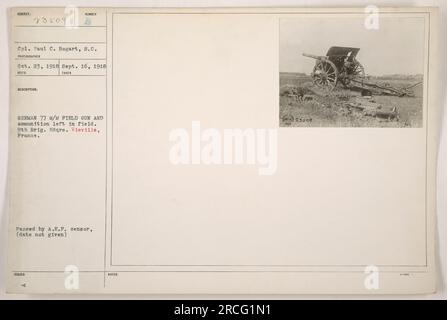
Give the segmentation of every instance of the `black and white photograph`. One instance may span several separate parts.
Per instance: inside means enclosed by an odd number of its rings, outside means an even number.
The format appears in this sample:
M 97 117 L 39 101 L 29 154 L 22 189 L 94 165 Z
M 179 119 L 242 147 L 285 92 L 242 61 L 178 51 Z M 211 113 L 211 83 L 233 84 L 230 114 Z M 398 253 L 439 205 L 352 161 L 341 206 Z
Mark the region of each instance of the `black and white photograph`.
M 423 126 L 423 102 L 425 39 L 424 17 L 414 17 L 378 16 L 376 24 L 365 22 L 365 17 L 339 16 L 328 15 L 324 18 L 285 18 L 280 20 L 280 49 L 279 74 L 280 88 L 280 127 L 405 127 L 416 128 Z

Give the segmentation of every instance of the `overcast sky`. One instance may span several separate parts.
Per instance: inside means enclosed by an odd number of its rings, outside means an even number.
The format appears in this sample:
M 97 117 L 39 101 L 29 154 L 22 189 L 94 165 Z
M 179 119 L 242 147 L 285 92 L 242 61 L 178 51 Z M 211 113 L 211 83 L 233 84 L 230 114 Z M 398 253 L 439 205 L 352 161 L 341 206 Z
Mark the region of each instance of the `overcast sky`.
M 366 30 L 363 18 L 345 17 L 314 18 L 288 18 L 280 20 L 280 60 L 279 64 L 280 72 L 299 72 L 310 73 L 316 61 L 302 56 L 302 52 L 318 55 L 325 55 L 330 46 L 344 46 L 360 48 L 357 58 L 364 66 L 366 74 L 374 75 L 395 74 L 423 74 L 424 56 L 424 18 L 404 18 L 380 17 L 378 30 Z

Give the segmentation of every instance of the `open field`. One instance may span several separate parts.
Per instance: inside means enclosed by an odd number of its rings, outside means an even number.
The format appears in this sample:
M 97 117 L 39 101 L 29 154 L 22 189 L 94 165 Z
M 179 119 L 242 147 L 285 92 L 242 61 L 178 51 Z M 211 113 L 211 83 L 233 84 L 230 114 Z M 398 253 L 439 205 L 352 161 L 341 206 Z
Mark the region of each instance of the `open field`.
M 302 74 L 280 73 L 280 127 L 421 127 L 422 123 L 423 87 L 419 85 L 413 88 L 414 97 L 403 97 L 375 94 L 370 97 L 362 97 L 359 91 L 346 89 L 340 84 L 331 92 L 325 92 L 314 85 L 310 77 Z M 367 80 L 381 85 L 388 84 L 393 87 L 401 88 L 408 87 L 418 82 L 418 80 L 392 79 L 383 80 L 377 79 Z

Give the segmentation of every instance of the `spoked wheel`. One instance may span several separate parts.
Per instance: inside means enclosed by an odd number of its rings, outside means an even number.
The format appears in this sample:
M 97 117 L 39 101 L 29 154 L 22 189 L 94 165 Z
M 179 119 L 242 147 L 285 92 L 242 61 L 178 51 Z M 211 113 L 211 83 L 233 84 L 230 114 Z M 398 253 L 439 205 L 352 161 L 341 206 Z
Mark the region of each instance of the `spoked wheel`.
M 320 60 L 317 61 L 312 74 L 314 84 L 320 88 L 328 91 L 332 91 L 335 87 L 337 83 L 338 75 L 337 69 L 335 65 L 331 61 L 327 60 Z
M 365 79 L 365 75 L 364 68 L 361 63 L 356 60 L 354 60 L 354 62 L 353 67 L 348 70 L 347 71 L 348 75 L 341 80 L 341 81 L 345 87 L 349 87 L 352 82 L 360 83 L 362 86 Z

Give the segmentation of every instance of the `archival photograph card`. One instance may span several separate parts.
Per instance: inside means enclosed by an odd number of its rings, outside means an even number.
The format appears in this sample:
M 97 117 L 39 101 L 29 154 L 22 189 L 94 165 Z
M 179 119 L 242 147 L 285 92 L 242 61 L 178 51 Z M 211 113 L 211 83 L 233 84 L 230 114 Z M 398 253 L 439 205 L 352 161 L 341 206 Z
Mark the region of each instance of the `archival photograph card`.
M 169 9 L 123 8 L 21 8 L 10 9 L 10 108 L 8 293 L 278 294 L 416 294 L 436 292 L 435 249 L 436 158 L 438 137 L 438 106 L 436 101 L 437 37 L 437 8 L 222 8 Z

